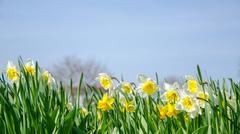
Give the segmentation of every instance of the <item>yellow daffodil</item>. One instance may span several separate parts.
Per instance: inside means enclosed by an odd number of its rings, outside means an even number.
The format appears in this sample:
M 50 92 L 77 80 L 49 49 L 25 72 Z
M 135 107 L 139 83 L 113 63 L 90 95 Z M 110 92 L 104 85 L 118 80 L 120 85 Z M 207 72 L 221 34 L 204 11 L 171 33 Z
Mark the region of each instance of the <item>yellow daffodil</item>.
M 162 120 L 166 118 L 167 118 L 167 113 L 166 115 L 167 111 L 167 107 L 163 106 L 158 106 L 158 110 L 160 115 L 160 119 L 162 119 Z
M 165 106 L 167 106 L 167 113 L 166 113 L 168 117 L 172 117 L 177 115 L 176 105 L 174 104 L 169 103 Z
M 134 112 L 135 110 L 135 108 L 134 101 L 127 102 L 129 101 L 125 100 L 124 101 L 124 105 L 123 103 L 124 109 L 124 111 L 129 112 Z
M 98 79 L 100 84 L 104 89 L 109 90 L 113 88 L 113 84 L 112 80 L 110 76 L 104 73 L 100 73 L 98 77 L 96 78 Z
M 11 62 L 9 61 L 7 65 L 7 70 L 6 71 L 8 79 L 12 81 L 16 81 L 19 80 L 19 74 L 18 70 L 17 70 L 15 65 Z
M 177 115 L 176 105 L 174 104 L 168 103 L 164 106 L 159 106 L 158 108 L 160 116 L 160 119 L 165 119 L 167 117 L 172 117 Z
M 33 75 L 35 74 L 35 70 L 34 63 L 32 60 L 31 60 L 27 61 L 27 62 L 24 66 L 25 70 L 28 74 Z
M 103 111 L 112 110 L 113 108 L 112 104 L 113 104 L 115 100 L 113 99 L 115 98 L 109 98 L 107 93 L 106 92 L 103 96 L 102 100 L 99 100 L 98 103 L 98 109 L 101 109 Z
M 139 89 L 144 93 L 148 95 L 152 95 L 156 91 L 158 87 L 155 81 L 151 79 L 146 77 L 147 76 L 142 75 L 138 75 L 138 79 L 140 83 Z
M 126 82 L 122 82 L 121 85 L 121 90 L 125 93 L 130 94 L 128 93 L 132 93 L 132 85 L 130 83 Z

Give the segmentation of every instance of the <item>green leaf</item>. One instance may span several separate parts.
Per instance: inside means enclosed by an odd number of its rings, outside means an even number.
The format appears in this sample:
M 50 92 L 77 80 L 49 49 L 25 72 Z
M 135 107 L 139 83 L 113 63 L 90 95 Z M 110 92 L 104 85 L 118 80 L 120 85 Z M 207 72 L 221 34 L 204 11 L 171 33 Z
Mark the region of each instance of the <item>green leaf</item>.
M 195 130 L 192 134 L 207 134 L 208 132 L 209 126 L 207 125 L 202 127 L 201 127 Z

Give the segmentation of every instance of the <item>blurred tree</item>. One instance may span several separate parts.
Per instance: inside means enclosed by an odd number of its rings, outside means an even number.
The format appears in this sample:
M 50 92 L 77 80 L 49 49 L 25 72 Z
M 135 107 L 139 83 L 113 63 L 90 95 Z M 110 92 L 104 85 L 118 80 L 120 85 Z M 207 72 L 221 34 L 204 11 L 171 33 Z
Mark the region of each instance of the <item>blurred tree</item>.
M 98 74 L 99 73 L 103 72 L 107 72 L 107 69 L 102 65 L 94 60 L 83 60 L 76 56 L 66 56 L 59 62 L 53 65 L 51 70 L 55 78 L 56 79 L 63 82 L 64 85 L 68 87 L 70 86 L 70 81 L 72 78 L 73 87 L 73 91 L 72 95 L 74 96 L 76 94 L 76 90 L 78 86 L 80 77 L 82 72 L 84 75 L 84 83 L 93 84 L 94 84 L 95 79 Z

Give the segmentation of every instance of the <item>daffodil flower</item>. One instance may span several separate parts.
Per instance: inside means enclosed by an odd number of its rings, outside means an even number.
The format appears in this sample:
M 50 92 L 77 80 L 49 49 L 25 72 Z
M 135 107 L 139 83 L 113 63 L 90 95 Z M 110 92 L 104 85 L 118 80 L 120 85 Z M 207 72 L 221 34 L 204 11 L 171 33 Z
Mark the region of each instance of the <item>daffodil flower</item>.
M 97 78 L 97 80 L 99 80 L 100 85 L 106 90 L 111 90 L 113 87 L 113 83 L 111 77 L 105 73 L 100 73 Z
M 98 109 L 102 109 L 100 110 L 105 111 L 112 110 L 113 108 L 112 104 L 113 104 L 115 100 L 113 99 L 115 98 L 109 98 L 107 93 L 106 92 L 103 96 L 102 100 L 99 100 L 98 103 Z
M 172 117 L 177 115 L 177 111 L 176 106 L 175 104 L 168 103 L 164 106 L 158 106 L 158 110 L 160 115 L 160 119 L 164 119 L 168 117 Z
M 146 95 L 152 95 L 157 91 L 158 87 L 158 86 L 155 81 L 150 78 L 149 78 L 144 75 L 140 74 L 139 76 L 138 74 L 138 80 L 140 84 L 138 88 L 138 90 Z
M 54 81 L 56 80 L 52 77 L 51 73 L 45 70 L 42 74 L 43 80 L 47 82 L 49 84 L 56 82 Z
M 162 96 L 163 100 L 167 100 L 166 101 L 171 103 L 173 102 L 177 102 L 179 99 L 179 95 L 178 91 L 179 87 L 178 83 L 175 83 L 172 85 L 165 82 L 164 85 L 164 91 L 165 91 Z
M 201 114 L 201 112 L 200 108 L 197 103 L 197 99 L 193 96 L 188 94 L 189 93 L 181 92 L 180 95 L 180 99 L 177 104 L 177 107 L 175 107 L 179 110 L 182 110 L 187 112 L 190 116 L 192 118 L 194 118 L 197 114 L 197 113 Z
M 198 103 L 201 108 L 205 108 L 206 101 L 210 100 L 209 99 L 209 95 L 206 91 L 205 93 L 202 91 L 201 91 L 197 93 L 197 99 Z
M 121 90 L 125 93 L 128 94 L 132 93 L 133 88 L 131 84 L 128 82 L 122 82 L 120 85 Z
M 132 101 L 128 101 L 125 99 L 124 98 L 123 106 L 123 108 L 124 106 L 123 111 L 130 112 L 134 112 L 135 111 L 135 107 L 133 99 Z
M 199 85 L 197 81 L 194 77 L 190 75 L 186 75 L 185 78 L 187 81 L 187 87 L 186 87 L 188 92 L 192 93 L 193 94 L 197 93 L 199 89 Z
M 7 68 L 6 72 L 7 74 L 8 79 L 14 82 L 18 80 L 19 80 L 19 71 L 17 70 L 15 65 L 10 61 L 8 61 Z
M 24 66 L 25 72 L 26 72 L 31 75 L 34 75 L 35 73 L 35 68 L 33 60 L 28 60 Z
M 167 107 L 163 106 L 158 106 L 159 116 L 160 114 L 160 119 L 162 119 L 162 120 L 166 118 L 167 118 L 167 113 L 166 115 L 167 111 Z

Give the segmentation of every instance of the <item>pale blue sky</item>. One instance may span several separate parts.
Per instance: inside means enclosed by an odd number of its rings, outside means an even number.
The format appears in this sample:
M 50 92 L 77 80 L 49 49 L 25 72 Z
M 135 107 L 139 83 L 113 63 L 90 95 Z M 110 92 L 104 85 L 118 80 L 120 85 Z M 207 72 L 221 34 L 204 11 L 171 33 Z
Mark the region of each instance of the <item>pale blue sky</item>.
M 112 73 L 119 76 L 122 74 L 129 80 L 134 80 L 138 73 L 145 73 L 152 76 L 157 72 L 163 77 L 175 75 L 180 76 L 196 73 L 196 65 L 200 64 L 204 73 L 215 78 L 232 77 L 237 79 L 238 67 L 240 64 L 240 1 L 234 1 L 228 0 L 222 1 L 198 0 L 200 1 L 186 0 L 167 1 L 151 0 L 108 0 L 64 1 L 58 0 L 20 1 L 0 0 L 0 63 L 1 71 L 5 66 L 8 60 L 16 60 L 20 55 L 24 58 L 32 58 L 38 60 L 42 66 L 48 68 L 63 57 L 67 55 L 77 55 L 85 59 L 95 59 L 106 66 Z

